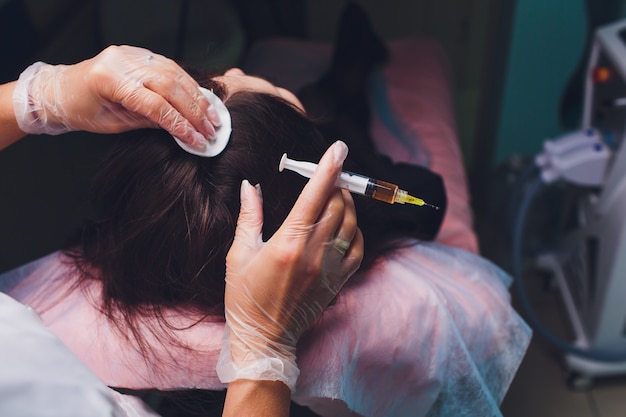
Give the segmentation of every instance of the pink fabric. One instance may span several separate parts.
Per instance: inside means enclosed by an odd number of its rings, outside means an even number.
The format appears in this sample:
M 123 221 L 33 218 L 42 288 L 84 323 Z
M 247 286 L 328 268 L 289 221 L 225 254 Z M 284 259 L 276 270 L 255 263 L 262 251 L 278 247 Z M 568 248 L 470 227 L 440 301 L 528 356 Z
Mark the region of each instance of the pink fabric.
M 208 350 L 209 360 L 214 362 L 221 347 L 222 324 L 205 322 L 201 324 L 192 332 L 178 332 L 187 345 L 197 351 L 189 355 L 171 355 L 168 350 L 148 329 L 158 329 L 156 321 L 145 320 L 145 335 L 151 357 L 144 358 L 138 348 L 103 315 L 100 310 L 101 286 L 95 284 L 79 289 L 75 288 L 76 276 L 70 261 L 59 254 L 55 253 L 8 273 L 19 284 L 8 291 L 9 295 L 27 305 L 31 305 L 40 315 L 46 325 L 66 343 L 107 385 L 132 388 L 150 387 L 161 388 L 192 388 L 194 381 L 188 381 L 187 369 L 195 369 L 194 376 L 203 381 L 202 385 L 223 388 L 216 375 L 213 366 L 206 368 L 196 367 L 196 363 L 205 361 L 204 353 Z M 174 326 L 185 328 L 194 322 L 192 317 L 172 312 L 169 319 Z M 165 368 L 157 370 L 153 365 L 162 361 Z
M 489 262 L 468 252 L 431 243 L 417 243 L 380 262 L 368 271 L 354 276 L 323 316 L 303 338 L 298 348 L 298 362 L 301 372 L 293 399 L 326 416 L 329 409 L 349 408 L 365 416 L 423 416 L 434 408 L 457 406 L 467 410 L 483 410 L 495 406 L 489 413 L 476 415 L 498 415 L 497 408 L 522 358 L 531 333 L 511 307 L 507 288 L 510 278 Z M 1 289 L 22 303 L 32 306 L 41 316 L 45 324 L 107 384 L 115 387 L 172 389 L 185 388 L 223 389 L 214 372 L 224 330 L 222 324 L 207 320 L 189 328 L 197 320 L 184 312 L 170 312 L 169 323 L 181 329 L 176 335 L 184 346 L 168 344 L 154 321 L 146 320 L 142 332 L 147 341 L 148 355 L 145 359 L 133 342 L 111 324 L 99 309 L 100 285 L 95 283 L 81 289 L 73 288 L 76 277 L 67 259 L 56 253 L 1 276 Z M 465 399 L 469 387 L 473 398 Z M 458 398 L 464 398 L 463 404 L 457 404 Z
M 395 161 L 425 165 L 443 177 L 448 199 L 448 209 L 436 241 L 443 244 L 461 248 L 474 253 L 479 253 L 478 241 L 473 229 L 473 219 L 464 164 L 457 137 L 449 64 L 441 46 L 434 41 L 418 38 L 405 38 L 388 42 L 391 58 L 383 70 L 383 74 L 389 106 L 394 119 L 410 142 L 400 140 L 397 134 L 386 125 L 374 107 L 371 132 L 378 149 Z M 327 69 L 332 48 L 329 44 L 287 39 L 272 39 L 259 42 L 253 46 L 243 67 L 248 72 L 260 75 L 295 92 L 304 85 L 314 81 Z
M 447 59 L 440 46 L 434 42 L 417 39 L 396 40 L 389 44 L 392 55 L 391 62 L 383 69 L 387 86 L 388 98 L 393 113 L 402 126 L 405 132 L 415 137 L 418 148 L 427 155 L 429 168 L 443 177 L 448 201 L 448 208 L 436 241 L 448 245 L 478 253 L 478 241 L 473 229 L 473 215 L 471 207 L 463 159 L 457 139 L 453 100 Z M 385 129 L 377 113 L 373 112 L 372 134 L 379 150 L 398 162 L 419 164 L 424 161 L 419 152 L 414 152 L 408 144 L 401 143 L 393 133 Z

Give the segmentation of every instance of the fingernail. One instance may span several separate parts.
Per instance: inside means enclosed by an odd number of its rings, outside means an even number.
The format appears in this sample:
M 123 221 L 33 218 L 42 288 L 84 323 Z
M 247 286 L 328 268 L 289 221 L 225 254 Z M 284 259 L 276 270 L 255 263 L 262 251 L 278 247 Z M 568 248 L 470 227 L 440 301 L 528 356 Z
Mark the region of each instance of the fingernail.
M 251 185 L 247 179 L 242 180 L 240 197 L 242 203 L 250 198 L 251 186 Z
M 346 158 L 348 153 L 348 147 L 343 141 L 339 140 L 333 144 L 333 154 L 335 163 L 340 164 L 342 164 Z
M 212 123 L 215 127 L 219 127 L 222 124 L 218 113 L 216 109 L 212 106 L 210 106 L 208 110 L 209 119 L 213 122 Z
M 247 179 L 243 179 L 242 182 L 240 194 L 240 198 L 242 202 L 247 201 L 252 197 L 252 193 L 256 193 L 262 200 L 262 196 L 260 184 L 257 184 L 253 187 Z
M 204 120 L 204 129 L 209 132 L 211 132 L 207 135 L 206 139 L 213 141 L 216 139 L 216 134 L 214 126 L 209 120 Z
M 199 151 L 201 151 L 205 150 L 207 145 L 206 140 L 203 135 L 198 132 L 194 132 L 192 136 L 193 136 L 194 141 L 192 145 L 193 147 Z

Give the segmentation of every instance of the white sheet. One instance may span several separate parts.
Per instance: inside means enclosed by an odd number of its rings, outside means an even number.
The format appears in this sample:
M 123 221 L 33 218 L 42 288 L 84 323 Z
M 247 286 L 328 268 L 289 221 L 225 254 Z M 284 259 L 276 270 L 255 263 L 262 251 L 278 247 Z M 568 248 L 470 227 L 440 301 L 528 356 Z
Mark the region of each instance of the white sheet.
M 19 303 L 5 294 L 0 293 L 0 415 L 15 417 L 86 417 L 148 417 L 157 416 L 136 398 L 120 394 L 110 389 L 71 352 L 64 343 L 47 329 L 35 311 Z
M 530 330 L 511 307 L 507 288 L 511 278 L 494 265 L 475 254 L 433 243 L 417 243 L 396 253 L 366 272 L 357 273 L 298 346 L 298 362 L 301 372 L 293 399 L 324 416 L 332 416 L 337 407 L 347 407 L 367 417 L 445 415 L 500 416 L 498 407 L 522 359 L 530 338 Z M 0 276 L 0 283 L 13 283 L 0 289 L 39 311 L 46 325 L 56 334 L 108 385 L 135 389 L 150 388 L 168 389 L 185 388 L 223 389 L 214 371 L 224 329 L 221 324 L 208 321 L 177 333 L 177 337 L 195 350 L 166 346 L 148 330 L 156 324 L 146 320 L 144 333 L 153 356 L 144 359 L 136 348 L 112 326 L 99 310 L 100 287 L 95 283 L 85 288 L 73 290 L 73 271 L 65 258 L 57 253 Z M 182 312 L 172 312 L 168 316 L 175 327 L 184 328 L 196 320 Z

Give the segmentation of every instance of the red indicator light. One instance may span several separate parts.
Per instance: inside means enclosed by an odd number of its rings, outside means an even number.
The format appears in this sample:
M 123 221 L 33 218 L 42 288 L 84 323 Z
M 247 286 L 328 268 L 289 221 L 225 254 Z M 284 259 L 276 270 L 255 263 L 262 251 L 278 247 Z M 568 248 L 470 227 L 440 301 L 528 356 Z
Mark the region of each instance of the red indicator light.
M 609 68 L 605 67 L 596 67 L 593 71 L 592 76 L 594 83 L 598 84 L 607 82 L 611 77 L 611 71 Z

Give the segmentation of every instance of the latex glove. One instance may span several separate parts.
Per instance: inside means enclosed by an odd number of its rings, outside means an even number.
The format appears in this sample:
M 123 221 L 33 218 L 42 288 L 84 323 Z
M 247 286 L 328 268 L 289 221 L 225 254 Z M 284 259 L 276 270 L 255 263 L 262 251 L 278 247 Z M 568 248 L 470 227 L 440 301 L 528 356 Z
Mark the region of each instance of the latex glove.
M 13 105 L 19 128 L 28 134 L 58 134 L 73 130 L 83 130 L 100 133 L 115 133 L 136 128 L 161 127 L 188 144 L 200 149 L 204 146 L 206 138 L 212 139 L 215 135 L 215 127 L 220 125 L 219 117 L 204 95 L 200 93 L 198 83 L 173 61 L 146 49 L 129 46 L 110 46 L 95 57 L 73 65 L 51 65 L 40 62 L 31 65 L 20 76 L 13 93 Z
M 226 325 L 223 344 L 217 367 L 218 377 L 225 383 L 240 379 L 283 381 L 293 392 L 299 372 L 296 362 L 296 344 L 303 332 L 316 321 L 347 280 L 359 268 L 363 253 L 363 236 L 357 227 L 354 203 L 349 193 L 335 188 L 334 184 L 347 153 L 347 146 L 342 142 L 337 142 L 323 156 L 314 175 L 308 183 L 282 226 L 267 243 L 262 242 L 261 231 L 263 220 L 261 196 L 245 180 L 241 189 L 241 209 L 234 242 L 227 256 L 225 304 Z M 341 241 L 348 242 L 347 247 L 341 247 Z

